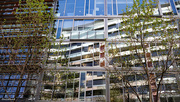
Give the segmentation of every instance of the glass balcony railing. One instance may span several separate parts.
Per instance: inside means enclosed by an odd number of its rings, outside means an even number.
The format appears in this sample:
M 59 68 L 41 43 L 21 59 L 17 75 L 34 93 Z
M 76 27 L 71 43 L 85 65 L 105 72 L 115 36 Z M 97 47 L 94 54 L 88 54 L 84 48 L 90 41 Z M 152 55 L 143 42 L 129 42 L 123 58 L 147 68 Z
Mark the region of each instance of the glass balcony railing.
M 102 30 L 98 30 L 100 31 L 72 31 L 70 35 L 70 39 L 104 39 L 104 31 Z

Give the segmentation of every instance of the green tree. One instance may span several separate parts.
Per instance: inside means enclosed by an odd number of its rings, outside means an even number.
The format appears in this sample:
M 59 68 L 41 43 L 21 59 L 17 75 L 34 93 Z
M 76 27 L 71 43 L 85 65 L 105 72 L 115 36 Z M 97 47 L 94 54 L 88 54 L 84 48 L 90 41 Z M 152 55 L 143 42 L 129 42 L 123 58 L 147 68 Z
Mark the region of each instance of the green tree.
M 33 82 L 31 79 L 36 76 L 37 80 L 39 75 L 42 71 L 43 71 L 45 63 L 47 59 L 45 56 L 50 45 L 49 39 L 51 30 L 50 26 L 53 22 L 54 17 L 53 16 L 53 11 L 49 8 L 53 6 L 51 5 L 53 4 L 48 4 L 43 0 L 27 0 L 23 1 L 19 0 L 19 3 L 15 4 L 13 15 L 14 18 L 11 20 L 5 20 L 3 23 L 1 20 L 1 26 L 0 43 L 1 51 L 5 51 L 1 53 L 0 53 L 2 57 L 1 65 L 0 69 L 2 74 L 5 78 L 8 72 L 10 76 L 18 76 L 17 81 L 14 82 L 12 86 L 16 86 L 16 88 L 14 96 L 14 102 L 18 101 L 18 99 L 23 97 L 24 94 L 24 98 L 29 98 L 29 96 L 34 96 L 32 92 L 28 92 L 33 88 L 29 88 L 28 86 L 33 87 Z M 7 87 L 7 85 L 4 85 L 3 87 L 9 99 L 10 98 L 11 98 L 10 92 L 8 92 Z M 21 94 L 21 88 L 24 83 L 26 84 L 24 91 Z M 2 78 L 1 83 L 5 82 L 4 78 Z
M 177 71 L 178 69 L 176 63 L 179 59 L 179 34 L 178 30 L 177 25 L 178 20 L 171 15 L 164 17 L 154 14 L 154 11 L 157 10 L 157 5 L 158 3 L 152 0 L 134 0 L 133 7 L 127 7 L 121 20 L 122 25 L 119 29 L 121 33 L 119 39 L 114 39 L 111 44 L 111 46 L 108 53 L 111 60 L 108 60 L 109 64 L 109 68 L 105 68 L 111 73 L 116 73 L 115 76 L 123 80 L 124 84 L 124 87 L 130 88 L 133 93 L 137 98 L 141 102 L 143 101 L 143 96 L 140 95 L 137 89 L 133 87 L 133 78 L 129 76 L 136 75 L 140 75 L 143 79 L 148 87 L 149 95 L 149 102 L 160 102 L 160 96 L 162 89 L 163 78 L 164 78 L 166 73 L 173 71 Z M 154 52 L 158 53 L 158 56 L 155 58 L 150 54 Z M 118 44 L 125 45 L 119 49 Z M 159 78 L 158 82 L 155 80 Z

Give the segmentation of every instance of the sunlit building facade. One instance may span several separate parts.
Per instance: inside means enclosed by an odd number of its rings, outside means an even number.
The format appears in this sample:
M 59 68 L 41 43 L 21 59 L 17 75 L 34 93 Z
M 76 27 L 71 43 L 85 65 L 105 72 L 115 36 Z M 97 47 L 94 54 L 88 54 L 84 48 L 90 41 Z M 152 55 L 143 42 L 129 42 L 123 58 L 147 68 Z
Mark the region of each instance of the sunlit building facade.
M 54 0 L 53 6 L 56 18 L 54 22 L 52 35 L 56 40 L 52 43 L 51 47 L 48 52 L 48 60 L 46 65 L 47 69 L 43 71 L 37 79 L 41 80 L 34 92 L 37 97 L 30 97 L 29 100 L 47 101 L 82 102 L 110 102 L 108 101 L 117 102 L 137 102 L 137 97 L 133 94 L 131 87 L 125 87 L 123 79 L 111 76 L 108 76 L 108 73 L 105 68 L 112 65 L 116 58 L 107 57 L 108 50 L 113 49 L 112 45 L 117 47 L 121 57 L 126 58 L 130 55 L 129 48 L 124 42 L 112 42 L 113 40 L 127 38 L 127 37 L 119 28 L 123 26 L 123 22 L 121 19 L 123 15 L 123 12 L 126 12 L 126 6 L 131 7 L 133 4 L 133 0 L 63 0 Z M 172 72 L 173 73 L 166 73 L 162 85 L 162 96 L 160 96 L 160 102 L 177 102 L 180 100 L 180 96 L 178 92 L 179 87 L 177 83 L 178 83 L 180 76 Z M 154 11 L 154 15 L 159 16 L 173 15 L 178 17 L 180 10 L 180 1 L 176 0 L 159 0 Z M 140 96 L 144 102 L 148 102 L 148 98 L 149 90 L 147 84 L 143 78 L 147 75 L 141 75 L 137 70 L 136 73 L 127 75 L 127 79 L 137 91 Z M 153 60 L 152 66 L 155 67 L 161 65 L 161 61 L 157 60 L 157 56 L 162 56 L 166 51 L 160 53 L 156 50 L 151 50 L 150 55 Z M 140 63 L 135 63 L 132 68 L 138 68 L 142 67 Z M 173 53 L 177 55 L 180 54 L 179 49 L 175 49 Z M 154 73 L 157 77 L 155 82 L 159 81 L 158 73 Z M 179 68 L 180 62 L 176 61 L 176 67 Z M 179 30 L 179 25 L 177 20 L 177 25 L 175 29 Z M 155 43 L 153 44 L 149 44 L 149 46 L 155 46 L 159 45 Z M 1 100 L 5 98 L 0 96 Z M 119 101 L 115 101 L 116 98 Z
M 63 87 L 57 87 L 59 82 L 56 78 L 59 74 L 51 76 L 47 70 L 46 72 L 47 76 L 54 78 L 53 82 L 46 81 L 45 85 L 52 85 L 49 88 L 45 87 L 42 90 L 43 95 L 41 97 L 42 100 L 53 100 L 70 101 L 99 102 L 109 101 L 110 100 L 114 102 L 113 98 L 123 102 L 130 101 L 134 102 L 137 101 L 137 97 L 133 95 L 131 88 L 123 86 L 123 80 L 121 79 L 110 77 L 109 79 L 106 75 L 106 71 L 104 67 L 107 65 L 111 66 L 111 65 L 115 60 L 109 57 L 109 60 L 105 59 L 107 48 L 107 42 L 109 43 L 108 45 L 109 49 L 113 43 L 112 42 L 113 39 L 126 38 L 126 36 L 122 34 L 124 32 L 118 29 L 122 26 L 124 21 L 120 20 L 123 14 L 123 11 L 126 12 L 126 6 L 131 7 L 133 4 L 133 0 L 128 0 L 124 1 L 120 0 L 58 0 L 57 3 L 56 15 L 57 19 L 55 20 L 54 29 L 55 29 L 54 34 L 56 38 L 55 43 L 50 50 L 49 55 L 49 61 L 48 68 L 55 68 L 55 73 L 58 73 L 58 70 L 65 68 L 64 72 L 68 73 L 61 83 Z M 172 73 L 166 73 L 163 83 L 162 93 L 165 93 L 160 98 L 162 102 L 166 101 L 171 102 L 178 102 L 179 98 L 179 94 L 177 94 L 178 87 L 177 82 L 179 76 Z M 178 16 L 179 14 L 179 1 L 173 0 L 159 0 L 156 7 L 154 11 L 154 15 L 159 16 L 173 15 Z M 143 101 L 148 101 L 148 88 L 147 84 L 144 80 L 145 75 L 141 75 L 138 71 L 132 75 L 127 75 L 127 79 L 129 80 L 140 95 Z M 118 47 L 122 57 L 127 58 L 129 53 L 128 48 L 123 42 L 116 42 L 116 46 Z M 159 60 L 157 60 L 156 56 L 162 56 L 162 53 L 166 53 L 165 51 L 161 53 L 155 50 L 151 52 L 151 56 L 154 60 L 152 65 L 155 67 L 161 64 Z M 142 67 L 138 62 L 132 66 L 136 68 Z M 73 82 L 68 76 L 74 75 Z M 175 50 L 174 53 L 179 54 L 179 50 Z M 179 28 L 177 23 L 176 29 L 180 29 Z M 157 82 L 161 79 L 157 77 Z M 158 73 L 154 73 L 154 74 L 158 76 Z M 122 84 L 115 85 L 120 82 Z M 177 65 L 179 64 L 177 61 Z M 62 91 L 60 90 L 65 89 Z M 168 93 L 173 92 L 170 94 Z

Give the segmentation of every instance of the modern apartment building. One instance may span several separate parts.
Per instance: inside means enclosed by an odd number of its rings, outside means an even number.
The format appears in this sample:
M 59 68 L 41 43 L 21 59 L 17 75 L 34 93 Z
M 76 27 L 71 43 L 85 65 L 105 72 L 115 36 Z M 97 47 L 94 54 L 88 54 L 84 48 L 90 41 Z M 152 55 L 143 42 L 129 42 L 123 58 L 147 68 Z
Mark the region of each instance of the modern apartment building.
M 118 58 L 123 57 L 126 61 L 131 53 L 129 48 L 123 38 L 127 38 L 120 29 L 124 24 L 122 18 L 124 14 L 122 10 L 126 10 L 126 6 L 130 7 L 133 6 L 133 0 L 59 0 L 44 0 L 53 5 L 56 18 L 54 22 L 52 36 L 54 36 L 56 40 L 52 43 L 48 53 L 48 61 L 45 70 L 37 77 L 34 79 L 38 79 L 38 82 L 32 82 L 36 88 L 29 90 L 35 95 L 27 96 L 28 100 L 45 101 L 86 102 L 138 102 L 137 97 L 133 93 L 132 86 L 137 92 L 143 101 L 144 102 L 148 102 L 149 98 L 148 96 L 149 92 L 148 86 L 145 80 L 146 75 L 141 74 L 142 64 L 140 63 L 135 63 L 131 66 L 135 71 L 135 73 L 127 74 L 126 79 L 131 83 L 132 87 L 130 87 L 125 86 L 124 80 L 115 75 L 119 73 L 114 73 L 115 76 L 109 76 L 108 72 L 105 68 L 112 67 Z M 173 70 L 168 73 L 165 73 L 162 84 L 160 100 L 162 102 L 177 102 L 180 100 L 178 91 L 180 86 L 178 85 L 179 77 L 178 70 Z M 153 14 L 158 17 L 169 16 L 179 17 L 180 1 L 176 0 L 159 0 L 155 6 Z M 156 67 L 161 66 L 162 61 L 158 57 L 167 54 L 166 50 L 161 51 L 155 50 L 150 51 L 148 54 L 153 60 L 149 65 L 152 67 Z M 110 50 L 116 48 L 120 54 L 112 57 L 111 56 L 107 57 Z M 8 100 L 5 91 L 3 94 L 3 88 L 1 82 L 1 100 Z M 152 72 L 156 78 L 152 86 L 157 86 L 159 80 L 158 73 Z M 177 43 L 177 49 L 173 49 L 173 56 L 180 54 L 179 46 Z M 3 74 L 1 79 L 8 79 L 8 84 L 11 80 L 11 77 L 7 74 Z M 172 68 L 179 68 L 180 63 L 178 58 Z M 179 22 L 177 19 L 175 29 L 179 30 Z M 161 46 L 156 43 L 148 44 L 148 46 Z M 2 9 L 1 12 L 3 16 L 8 13 Z M 3 1 L 0 5 L 9 5 Z M 153 31 L 150 36 L 146 36 L 149 37 L 154 36 Z M 9 89 L 9 93 L 14 92 Z M 114 41 L 117 39 L 121 39 L 123 40 Z M 10 87 L 7 83 L 5 86 Z M 139 1 L 143 3 L 143 0 Z M 13 100 L 13 94 L 11 98 Z

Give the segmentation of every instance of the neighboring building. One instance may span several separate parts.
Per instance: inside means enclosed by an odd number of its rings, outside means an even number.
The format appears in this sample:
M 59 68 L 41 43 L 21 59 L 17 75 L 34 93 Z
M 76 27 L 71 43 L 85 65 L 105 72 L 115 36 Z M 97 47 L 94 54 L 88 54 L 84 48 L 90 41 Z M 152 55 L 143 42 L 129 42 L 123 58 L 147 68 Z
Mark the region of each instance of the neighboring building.
M 21 0 L 21 4 L 19 4 L 19 0 L 1 0 L 0 3 L 0 101 L 9 100 L 9 101 L 13 101 L 18 98 L 18 102 L 22 101 L 23 102 L 27 99 L 34 100 L 36 96 L 38 87 L 37 81 L 39 78 L 39 74 L 43 68 L 41 64 L 37 64 L 41 62 L 44 55 L 44 52 L 41 53 L 40 50 L 43 50 L 44 39 L 48 38 L 47 37 L 42 35 L 44 34 L 42 30 L 44 28 L 38 29 L 37 28 L 38 24 L 36 22 L 36 26 L 35 28 L 35 23 L 29 23 L 33 18 L 29 16 L 27 17 L 24 15 L 32 14 L 37 12 L 37 9 L 33 8 L 33 13 L 31 7 L 29 10 L 26 0 Z M 44 1 L 48 7 L 49 8 L 46 9 L 48 13 L 53 6 L 53 0 L 46 0 Z M 24 20 L 20 22 L 17 22 L 20 18 Z M 15 12 L 18 8 L 20 12 Z M 20 15 L 24 17 L 16 17 Z M 29 12 L 24 11 L 28 9 Z M 40 6 L 38 5 L 38 7 L 42 7 Z M 39 17 L 41 16 L 37 16 L 35 17 Z M 15 14 L 17 13 L 18 15 Z
M 123 80 L 116 77 L 112 77 L 108 78 L 104 67 L 108 64 L 111 66 L 116 59 L 117 58 L 109 58 L 110 63 L 105 58 L 107 50 L 111 48 L 111 44 L 119 49 L 119 53 L 122 53 L 121 57 L 127 58 L 129 53 L 129 48 L 125 44 L 121 42 L 117 42 L 113 45 L 112 39 L 123 38 L 120 34 L 124 33 L 118 29 L 123 25 L 123 21 L 121 20 L 123 13 L 122 9 L 126 9 L 126 5 L 131 6 L 133 5 L 133 0 L 125 0 L 127 1 L 119 0 L 54 0 L 54 10 L 56 18 L 53 26 L 53 30 L 56 40 L 52 45 L 48 53 L 49 57 L 47 64 L 47 69 L 39 76 L 45 76 L 41 78 L 43 82 L 35 89 L 34 93 L 40 97 L 35 99 L 38 100 L 47 101 L 51 100 L 55 101 L 86 102 L 104 102 L 110 100 L 110 98 L 118 99 L 121 102 L 134 102 L 138 99 L 132 94 L 131 88 L 123 86 Z M 179 80 L 179 74 L 167 73 L 164 78 L 161 98 L 161 102 L 177 102 L 180 100 L 180 96 L 178 92 L 179 87 L 177 83 Z M 175 15 L 179 17 L 180 1 L 176 0 L 159 0 L 158 6 L 155 10 L 154 15 Z M 137 91 L 144 102 L 148 100 L 148 87 L 143 78 L 146 75 L 141 75 L 138 71 L 132 75 L 127 75 L 127 79 L 131 82 L 133 86 Z M 162 56 L 162 54 L 157 51 L 152 51 L 154 52 L 150 52 L 150 56 L 155 59 L 158 56 Z M 153 67 L 160 65 L 162 63 L 158 60 L 153 60 Z M 139 68 L 142 66 L 138 63 L 135 63 L 132 67 Z M 180 55 L 179 49 L 176 49 L 174 54 Z M 6 99 L 3 92 L 0 97 L 3 99 Z M 180 64 L 177 60 L 176 67 L 179 68 Z M 179 29 L 179 24 L 177 24 L 176 29 L 180 30 Z M 34 100 L 34 97 L 30 97 L 29 100 Z M 52 3 L 52 0 L 44 0 L 46 1 Z M 156 78 L 156 83 L 161 78 Z M 158 76 L 158 72 L 153 74 Z M 108 47 L 105 45 L 109 42 Z M 6 14 L 1 12 L 3 16 Z M 155 43 L 153 46 L 159 45 Z M 4 77 L 0 79 L 8 79 Z M 3 5 L 4 2 L 0 4 Z

